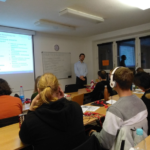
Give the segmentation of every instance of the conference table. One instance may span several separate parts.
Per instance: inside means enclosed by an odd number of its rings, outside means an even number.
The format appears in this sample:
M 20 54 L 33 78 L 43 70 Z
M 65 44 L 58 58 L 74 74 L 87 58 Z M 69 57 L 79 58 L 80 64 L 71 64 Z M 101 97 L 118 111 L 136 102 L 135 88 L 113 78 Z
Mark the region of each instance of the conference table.
M 82 88 L 84 89 L 78 89 L 78 91 L 76 92 L 68 93 L 64 93 L 70 95 L 72 99 L 74 96 L 75 96 L 83 94 L 87 94 L 92 92 L 94 90 L 90 89 L 89 88 L 90 91 L 89 92 L 85 89 L 87 88 Z
M 30 104 L 24 104 L 23 107 L 23 112 L 27 112 L 29 110 L 30 106 Z
M 87 116 L 84 116 L 83 119 L 84 126 L 85 125 L 89 124 L 95 121 L 96 120 L 98 119 L 96 118 L 92 118 L 91 116 L 91 118 Z M 100 114 L 100 116 L 105 116 L 106 114 L 107 108 L 103 107 L 98 107 L 100 108 L 93 112 Z M 115 96 L 110 96 L 109 99 L 113 100 L 117 100 L 116 101 L 120 98 L 119 97 L 118 95 L 113 95 Z M 134 94 L 138 97 L 141 98 L 143 94 L 134 93 L 134 91 L 133 94 Z M 89 104 L 85 104 L 88 106 L 92 106 L 90 102 Z M 111 106 L 111 104 L 108 104 L 108 106 Z
M 17 150 L 21 149 L 27 145 L 25 145 L 23 144 L 20 139 L 18 134 L 20 129 L 19 127 L 19 123 L 18 123 L 11 125 L 0 128 L 0 150 Z M 84 118 L 83 121 L 84 125 L 90 124 L 91 123 L 96 120 L 96 118 L 92 118 L 90 119 Z M 99 109 L 94 112 L 99 113 L 105 116 L 107 108 L 101 107 Z M 72 93 L 72 96 L 71 97 L 76 95 L 79 94 L 84 94 L 89 93 L 84 89 L 82 89 L 78 92 Z M 146 141 L 147 143 L 147 148 L 148 146 L 150 150 L 150 137 L 147 137 Z M 116 100 L 120 99 L 119 98 L 119 96 L 117 95 L 113 96 L 112 95 L 111 99 Z M 139 97 L 141 97 L 142 94 L 135 94 Z M 27 110 L 27 106 L 28 105 L 24 106 L 24 110 Z M 90 102 L 89 104 L 85 104 L 87 105 L 91 105 Z

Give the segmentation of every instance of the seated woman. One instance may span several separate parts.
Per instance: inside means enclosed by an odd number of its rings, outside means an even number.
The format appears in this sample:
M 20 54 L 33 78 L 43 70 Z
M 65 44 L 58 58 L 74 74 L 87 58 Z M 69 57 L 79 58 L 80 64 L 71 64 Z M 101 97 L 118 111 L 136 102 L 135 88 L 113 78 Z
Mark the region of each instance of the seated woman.
M 37 85 L 39 80 L 41 76 L 38 76 L 35 81 L 34 91 L 31 97 L 31 102 L 38 94 Z
M 139 72 L 141 73 L 137 73 L 134 78 L 134 84 L 138 86 L 138 87 L 144 91 L 146 92 L 144 94 L 141 98 L 145 104 L 147 108 L 148 112 L 148 118 L 147 116 L 148 122 L 148 135 L 150 135 L 150 75 L 148 73 L 144 72 Z
M 10 95 L 12 92 L 8 84 L 5 80 L 1 79 L 0 80 L 0 119 L 3 119 L 13 117 L 18 115 L 22 113 L 22 103 L 20 99 L 16 97 L 10 96 Z
M 48 73 L 43 75 L 40 79 L 38 83 L 38 89 L 39 93 L 32 102 L 31 107 L 30 105 L 30 110 L 27 115 L 25 120 L 22 125 L 20 130 L 19 135 L 23 143 L 30 144 L 34 145 L 34 150 L 58 150 L 62 149 L 69 150 L 73 149 L 81 144 L 86 141 L 85 128 L 84 130 L 83 121 L 83 114 L 81 108 L 76 102 L 68 101 L 68 100 L 64 98 L 64 94 L 62 90 L 59 86 L 57 78 L 52 74 Z
M 107 75 L 106 71 L 102 70 L 103 71 L 98 71 L 98 74 L 100 82 L 97 83 L 96 86 L 91 94 L 92 101 L 99 100 L 104 98 L 104 88 L 106 84 L 107 86 L 107 88 L 110 95 L 112 95 L 112 90 L 109 84 L 109 83 L 106 78 L 107 76 Z

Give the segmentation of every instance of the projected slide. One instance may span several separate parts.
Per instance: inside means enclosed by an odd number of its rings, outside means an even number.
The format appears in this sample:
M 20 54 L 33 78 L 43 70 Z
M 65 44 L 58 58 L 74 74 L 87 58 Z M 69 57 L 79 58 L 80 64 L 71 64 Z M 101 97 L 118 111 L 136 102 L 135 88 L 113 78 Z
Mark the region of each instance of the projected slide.
M 30 35 L 25 35 L 9 33 L 0 32 L 0 74 L 4 74 L 27 73 L 33 72 L 33 60 L 32 43 L 32 36 Z

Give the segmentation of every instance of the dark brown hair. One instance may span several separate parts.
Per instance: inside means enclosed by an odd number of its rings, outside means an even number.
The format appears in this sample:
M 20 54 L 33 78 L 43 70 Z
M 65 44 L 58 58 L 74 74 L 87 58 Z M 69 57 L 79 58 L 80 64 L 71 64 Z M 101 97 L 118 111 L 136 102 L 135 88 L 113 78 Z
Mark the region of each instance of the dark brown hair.
M 81 55 L 84 55 L 85 58 L 85 54 L 83 53 L 82 53 L 78 56 L 81 57 Z
M 136 73 L 144 72 L 144 70 L 140 67 L 136 69 Z
M 38 82 L 41 76 L 38 76 L 35 80 L 34 92 L 32 93 L 34 93 L 38 92 L 37 87 Z
M 4 81 L 6 80 L 0 78 L 0 96 L 5 95 L 10 95 L 12 92 L 7 82 L 8 81 Z
M 123 90 L 129 90 L 131 87 L 133 81 L 133 77 L 134 77 L 133 73 L 129 68 L 123 67 L 121 67 L 117 69 L 114 74 L 114 80 L 118 83 L 120 88 Z
M 144 72 L 141 72 L 137 73 L 134 77 L 134 84 L 145 89 L 146 90 L 150 88 L 150 77 L 149 73 Z
M 105 70 L 100 70 L 102 71 L 98 71 L 98 77 L 99 75 L 102 79 L 106 79 L 106 77 L 107 75 Z

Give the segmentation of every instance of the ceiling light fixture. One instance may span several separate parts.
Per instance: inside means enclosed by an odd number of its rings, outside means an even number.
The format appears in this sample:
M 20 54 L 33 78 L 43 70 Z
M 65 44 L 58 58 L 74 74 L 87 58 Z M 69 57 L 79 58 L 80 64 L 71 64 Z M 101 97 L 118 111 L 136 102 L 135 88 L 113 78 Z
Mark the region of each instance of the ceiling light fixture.
M 37 25 L 35 26 L 46 27 L 50 29 L 59 30 L 73 30 L 77 29 L 73 26 L 61 24 L 54 22 L 53 22 L 46 20 L 41 19 L 41 20 L 38 21 L 33 24 Z
M 123 3 L 134 7 L 137 7 L 143 10 L 150 8 L 150 0 L 119 0 Z
M 96 16 L 89 14 L 83 12 L 68 8 L 65 9 L 59 12 L 59 15 L 62 16 L 75 17 L 79 19 L 81 19 L 81 18 L 95 23 L 99 23 L 104 21 L 104 19 L 102 17 Z

